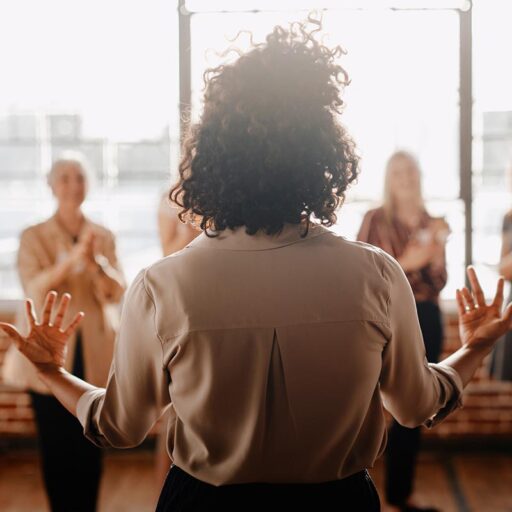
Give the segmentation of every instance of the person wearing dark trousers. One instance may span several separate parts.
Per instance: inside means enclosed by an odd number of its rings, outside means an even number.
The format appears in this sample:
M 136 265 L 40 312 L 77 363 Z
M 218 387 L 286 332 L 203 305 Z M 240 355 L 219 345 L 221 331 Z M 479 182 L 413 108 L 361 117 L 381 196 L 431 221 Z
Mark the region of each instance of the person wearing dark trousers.
M 100 482 L 102 471 L 103 451 L 84 437 L 82 427 L 79 421 L 59 403 L 54 396 L 31 391 L 30 396 L 36 419 L 44 482 L 52 511 L 73 512 L 88 512 L 96 510 Z M 71 373 L 81 379 L 84 375 L 84 367 L 81 338 L 81 332 L 77 330 L 77 343 L 73 368 Z
M 398 151 L 389 158 L 386 168 L 384 199 L 383 205 L 366 213 L 356 239 L 379 247 L 398 260 L 406 274 L 414 294 L 417 314 L 424 342 L 428 362 L 437 363 L 441 354 L 443 341 L 443 324 L 439 301 L 439 294 L 447 279 L 445 259 L 445 242 L 450 229 L 444 220 L 431 217 L 424 206 L 421 192 L 420 169 L 417 161 L 413 155 L 404 151 Z M 413 497 L 413 492 L 416 463 L 421 441 L 421 427 L 413 428 L 404 427 L 393 418 L 388 434 L 388 443 L 385 455 L 385 482 L 386 500 L 391 510 L 407 511 L 436 510 L 432 508 L 420 508 Z
M 113 306 L 120 302 L 126 285 L 116 253 L 114 236 L 111 231 L 85 217 L 81 210 L 89 185 L 89 172 L 79 153 L 66 153 L 54 162 L 48 176 L 48 182 L 57 201 L 57 211 L 48 219 L 24 229 L 21 234 L 17 260 L 18 273 L 24 293 L 31 298 L 36 306 L 40 307 L 48 291 L 53 289 L 74 294 L 77 301 L 71 313 L 81 310 L 87 311 L 89 318 L 70 340 L 64 368 L 77 377 L 94 380 L 100 385 L 106 383 L 113 352 L 116 330 Z M 84 442 L 83 429 L 78 420 L 61 405 L 40 380 L 33 368 L 12 345 L 7 352 L 4 368 L 4 381 L 27 390 L 30 394 L 38 435 L 43 480 L 52 512 L 95 512 L 102 469 L 102 450 L 88 440 Z M 18 322 L 19 327 L 25 329 L 29 326 Z

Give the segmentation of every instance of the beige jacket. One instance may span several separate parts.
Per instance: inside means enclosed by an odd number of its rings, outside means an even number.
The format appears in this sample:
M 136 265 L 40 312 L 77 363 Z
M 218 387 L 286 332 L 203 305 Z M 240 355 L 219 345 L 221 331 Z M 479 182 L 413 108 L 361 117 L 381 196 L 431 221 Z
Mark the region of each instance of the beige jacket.
M 175 464 L 200 479 L 215 485 L 248 482 L 321 482 L 342 478 L 373 465 L 386 444 L 386 424 L 383 405 L 405 426 L 433 425 L 462 404 L 462 380 L 452 367 L 427 362 L 412 290 L 398 262 L 381 250 L 366 243 L 349 241 L 320 225 L 311 228 L 308 237 L 300 238 L 299 225 L 287 225 L 280 235 L 246 234 L 243 228 L 222 232 L 219 238 L 211 239 L 202 234 L 183 249 L 141 270 L 127 292 L 108 387 L 84 393 L 78 403 L 78 415 L 87 437 L 100 446 L 128 447 L 140 444 L 166 405 L 172 409 L 168 433 L 168 450 Z
M 85 316 L 81 324 L 82 340 L 86 380 L 98 386 L 105 386 L 112 357 L 118 319 L 118 306 L 124 291 L 123 287 L 113 285 L 111 298 L 100 297 L 95 290 L 92 277 L 79 269 L 75 269 L 59 287 L 55 288 L 59 294 L 66 292 L 71 293 L 72 298 L 64 325 L 71 320 L 78 311 L 85 311 Z M 38 316 L 47 293 L 52 288 L 49 279 L 49 269 L 73 247 L 73 241 L 54 216 L 47 220 L 24 229 L 21 234 L 17 262 L 17 266 L 24 295 L 33 299 Z M 37 376 L 33 367 L 23 355 L 12 345 L 8 351 L 4 365 L 3 378 L 6 383 L 44 393 L 49 392 Z M 90 227 L 95 231 L 96 237 L 95 255 L 103 255 L 113 267 L 122 272 L 116 253 L 114 236 L 111 231 L 87 219 L 83 228 Z M 65 369 L 71 370 L 75 352 L 75 334 L 69 342 Z M 17 324 L 25 333 L 28 328 L 23 307 L 19 311 Z

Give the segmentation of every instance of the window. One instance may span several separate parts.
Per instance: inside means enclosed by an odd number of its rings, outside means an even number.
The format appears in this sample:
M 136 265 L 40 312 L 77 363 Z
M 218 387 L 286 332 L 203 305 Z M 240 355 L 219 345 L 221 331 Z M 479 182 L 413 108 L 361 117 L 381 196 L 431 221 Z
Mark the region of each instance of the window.
M 53 158 L 66 149 L 80 150 L 86 155 L 95 172 L 96 182 L 84 205 L 85 214 L 113 230 L 117 235 L 118 251 L 128 279 L 132 279 L 138 270 L 161 256 L 157 232 L 157 207 L 159 196 L 170 183 L 170 169 L 176 165 L 178 122 L 178 41 L 176 4 L 167 0 L 150 0 L 118 3 L 93 0 L 68 2 L 64 0 L 17 0 L 0 4 L 0 46 L 2 50 L 2 78 L 0 100 L 0 287 L 2 298 L 20 298 L 21 292 L 14 266 L 19 233 L 23 227 L 47 218 L 53 211 L 55 206 L 44 178 Z
M 334 9 L 323 12 L 323 23 L 326 43 L 344 47 L 348 52 L 340 61 L 350 75 L 351 83 L 345 90 L 346 109 L 341 119 L 355 139 L 362 157 L 362 171 L 357 185 L 348 192 L 346 204 L 341 209 L 336 230 L 351 238 L 355 238 L 365 210 L 379 203 L 383 186 L 384 165 L 388 157 L 395 149 L 406 148 L 418 155 L 423 171 L 423 188 L 431 214 L 446 216 L 453 232 L 447 248 L 449 268 L 449 281 L 442 295 L 451 299 L 463 281 L 464 263 L 464 205 L 459 199 L 459 26 L 457 10 Z M 205 69 L 220 64 L 225 58 L 220 55 L 229 46 L 247 49 L 249 36 L 243 32 L 236 41 L 230 43 L 240 30 L 251 31 L 255 41 L 260 41 L 277 24 L 304 19 L 307 12 L 284 10 L 264 12 L 197 12 L 191 15 L 191 44 L 193 118 L 197 119 L 201 109 L 202 74 Z M 196 1 L 189 4 L 199 10 L 204 3 Z
M 473 15 L 474 22 L 473 43 L 473 87 L 475 99 L 473 113 L 473 188 L 474 192 L 473 213 L 474 232 L 473 237 L 473 250 L 474 258 L 489 294 L 493 292 L 493 285 L 497 278 L 501 244 L 501 228 L 504 214 L 511 209 L 512 174 L 512 78 L 505 64 L 508 57 L 508 51 L 512 46 L 512 34 L 507 22 L 512 17 L 512 3 L 500 0 L 479 0 L 474 2 Z

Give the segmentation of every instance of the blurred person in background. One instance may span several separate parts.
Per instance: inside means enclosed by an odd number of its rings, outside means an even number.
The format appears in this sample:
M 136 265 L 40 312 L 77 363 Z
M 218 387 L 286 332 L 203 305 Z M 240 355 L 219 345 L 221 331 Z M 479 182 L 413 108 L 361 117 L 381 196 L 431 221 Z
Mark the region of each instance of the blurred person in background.
M 181 221 L 178 216 L 179 211 L 175 206 L 169 202 L 168 191 L 162 194 L 158 207 L 158 227 L 159 235 L 163 256 L 167 256 L 181 250 L 200 234 L 202 230 L 196 229 L 192 223 Z M 167 440 L 172 437 L 166 430 L 165 426 L 172 428 L 175 424 L 175 420 L 171 419 L 174 412 L 172 402 L 168 411 L 163 418 L 157 440 L 156 455 L 156 483 L 160 492 L 172 461 L 169 455 L 167 447 Z
M 49 290 L 72 293 L 75 301 L 68 313 L 73 316 L 79 310 L 86 312 L 87 317 L 69 341 L 69 348 L 64 366 L 70 373 L 105 387 L 112 358 L 116 331 L 116 307 L 120 302 L 126 287 L 124 276 L 117 257 L 113 232 L 87 218 L 81 209 L 90 185 L 89 171 L 81 154 L 68 152 L 54 162 L 46 178 L 57 203 L 56 211 L 49 219 L 24 229 L 21 234 L 17 260 L 17 267 L 24 294 L 32 299 L 35 306 L 40 309 Z M 60 404 L 38 377 L 34 369 L 12 344 L 7 354 L 4 372 L 5 381 L 29 390 L 37 427 L 43 477 L 52 512 L 95 511 L 102 469 L 102 450 L 85 438 L 79 421 Z
M 439 301 L 439 295 L 447 280 L 445 245 L 450 229 L 444 219 L 432 217 L 426 210 L 422 196 L 420 167 L 415 157 L 407 151 L 396 151 L 389 159 L 386 166 L 383 203 L 380 207 L 367 211 L 356 239 L 379 247 L 398 260 L 406 275 L 413 291 L 428 361 L 437 363 L 441 354 L 443 339 L 443 324 Z M 385 480 L 386 498 L 391 510 L 403 511 L 436 510 L 432 508 L 419 508 L 412 496 L 416 462 L 419 449 L 421 428 L 408 428 L 393 420 L 390 430 L 385 460 Z

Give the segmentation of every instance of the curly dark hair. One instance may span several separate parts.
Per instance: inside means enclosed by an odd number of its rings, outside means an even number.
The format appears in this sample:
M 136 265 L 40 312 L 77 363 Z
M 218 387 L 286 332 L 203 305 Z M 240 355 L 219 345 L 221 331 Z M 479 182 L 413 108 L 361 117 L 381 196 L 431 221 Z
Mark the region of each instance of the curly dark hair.
M 357 178 L 359 158 L 356 154 L 354 142 L 337 119 L 342 110 L 341 91 L 349 82 L 347 73 L 335 60 L 346 51 L 339 46 L 330 49 L 316 39 L 316 32 L 321 31 L 321 22 L 310 15 L 306 21 L 290 23 L 288 30 L 277 25 L 262 44 L 253 44 L 253 48 L 234 62 L 209 69 L 205 73 L 204 109 L 200 121 L 191 127 L 183 145 L 183 154 L 179 167 L 179 179 L 169 192 L 169 198 L 180 207 L 179 218 L 200 218 L 200 228 L 209 236 L 208 229 L 218 231 L 245 225 L 247 234 L 253 234 L 262 228 L 268 234 L 280 233 L 285 223 L 299 223 L 305 220 L 306 228 L 302 236 L 306 236 L 312 213 L 323 225 L 332 226 L 337 218 L 335 212 L 344 201 L 346 188 Z

